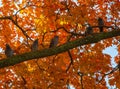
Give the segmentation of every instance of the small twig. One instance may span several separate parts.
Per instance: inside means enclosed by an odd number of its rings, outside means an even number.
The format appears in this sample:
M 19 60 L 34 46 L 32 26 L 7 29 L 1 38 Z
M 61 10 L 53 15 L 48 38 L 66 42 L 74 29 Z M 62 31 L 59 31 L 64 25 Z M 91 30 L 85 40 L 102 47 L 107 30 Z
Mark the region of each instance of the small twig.
M 72 55 L 71 54 L 69 50 L 68 52 L 70 59 L 70 63 L 67 68 L 66 71 L 67 72 L 70 68 L 73 63 Z
M 81 72 L 78 72 L 79 77 L 80 76 L 81 88 L 82 89 L 84 89 L 83 84 L 83 75 L 85 75 Z
M 120 65 L 120 63 L 108 73 L 104 74 L 100 80 L 97 82 L 99 83 L 108 75 L 112 74 L 113 73 L 117 70 L 119 69 Z
M 71 54 L 69 50 L 68 49 L 68 54 L 70 58 L 70 63 L 67 68 L 66 71 L 67 72 L 70 68 L 72 64 L 73 66 L 73 59 Z M 69 42 L 71 38 L 73 35 L 71 35 L 67 41 Z
M 17 11 L 14 15 L 16 15 L 21 11 L 25 9 L 30 6 L 29 3 L 27 5 Z
M 51 89 L 49 88 L 54 84 L 52 83 L 48 85 L 47 88 L 47 89 Z
M 56 32 L 61 29 L 62 29 L 66 32 L 73 35 L 78 36 L 84 36 L 84 34 L 71 32 L 67 31 L 68 30 L 64 27 L 60 27 L 55 30 L 50 32 Z
M 39 59 L 35 59 L 35 62 L 39 69 L 40 70 L 46 71 L 42 68 L 41 68 L 38 62 Z
M 46 31 L 44 34 L 43 32 L 42 42 L 44 42 L 45 35 L 48 33 Z M 42 47 L 44 47 L 43 43 L 41 43 Z
M 12 21 L 13 24 L 14 22 L 14 26 L 15 25 L 20 29 L 27 39 L 30 38 L 28 39 L 33 40 L 27 35 L 26 31 L 23 30 L 22 27 L 21 27 L 16 23 L 17 22 L 13 20 L 12 16 L 7 16 L 3 17 L 0 17 L 1 20 L 6 19 L 8 19 Z
M 23 79 L 24 84 L 24 86 L 27 82 L 23 76 L 21 74 L 22 81 Z

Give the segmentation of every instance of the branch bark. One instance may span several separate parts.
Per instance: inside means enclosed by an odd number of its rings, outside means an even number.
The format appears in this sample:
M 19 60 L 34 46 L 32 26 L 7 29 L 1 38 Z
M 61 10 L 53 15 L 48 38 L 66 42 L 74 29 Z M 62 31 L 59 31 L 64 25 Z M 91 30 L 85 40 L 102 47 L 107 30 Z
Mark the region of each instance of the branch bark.
M 53 48 L 49 48 L 45 49 L 32 52 L 30 52 L 18 55 L 12 56 L 12 57 L 1 60 L 0 61 L 0 68 L 4 68 L 5 67 L 14 65 L 28 60 L 32 60 L 33 59 L 46 57 L 57 54 L 64 52 L 76 47 L 88 44 L 95 43 L 99 42 L 101 40 L 114 37 L 117 36 L 119 36 L 120 34 L 120 30 L 114 30 L 110 32 L 105 32 L 93 34 L 89 36 L 82 38 L 80 38 L 70 42 L 68 42 L 60 46 Z

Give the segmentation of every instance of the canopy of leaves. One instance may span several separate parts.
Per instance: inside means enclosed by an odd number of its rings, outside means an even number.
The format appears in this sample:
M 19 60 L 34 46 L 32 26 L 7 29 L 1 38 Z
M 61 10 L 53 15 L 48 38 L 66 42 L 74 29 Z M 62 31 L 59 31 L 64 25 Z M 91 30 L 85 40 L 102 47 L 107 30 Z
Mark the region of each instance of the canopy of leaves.
M 119 38 L 120 28 L 120 0 L 1 0 L 0 3 L 0 60 L 0 67 L 1 65 L 0 74 L 0 89 L 26 89 L 24 88 L 33 89 L 68 89 L 72 86 L 77 89 L 106 89 L 113 86 L 116 88 L 120 88 L 120 78 L 119 74 L 120 64 L 120 47 L 119 43 L 120 37 Z M 9 44 L 14 51 L 14 56 L 10 57 L 11 58 L 6 58 L 5 51 L 5 44 Z M 109 51 L 108 55 L 102 52 L 108 47 L 112 46 L 116 46 L 117 54 L 113 58 L 110 54 L 114 52 Z M 49 48 L 50 42 L 55 35 L 59 36 L 59 40 L 58 47 Z M 100 33 L 98 24 L 97 20 L 100 16 L 104 21 L 104 32 Z M 38 51 L 31 52 L 31 46 L 35 39 L 38 39 Z M 88 23 L 92 26 L 93 34 L 85 36 L 85 30 Z M 115 65 L 112 64 L 115 63 Z

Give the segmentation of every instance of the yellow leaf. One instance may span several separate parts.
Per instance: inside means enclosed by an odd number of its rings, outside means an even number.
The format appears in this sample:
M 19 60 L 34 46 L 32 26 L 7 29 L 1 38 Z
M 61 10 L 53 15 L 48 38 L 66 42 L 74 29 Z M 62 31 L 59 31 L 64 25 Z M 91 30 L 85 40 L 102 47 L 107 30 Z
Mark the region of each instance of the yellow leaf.
M 82 25 L 80 24 L 78 24 L 78 28 L 81 29 L 82 27 Z
M 32 64 L 28 64 L 27 67 L 27 68 L 29 72 L 33 72 L 35 69 L 36 68 L 30 65 Z

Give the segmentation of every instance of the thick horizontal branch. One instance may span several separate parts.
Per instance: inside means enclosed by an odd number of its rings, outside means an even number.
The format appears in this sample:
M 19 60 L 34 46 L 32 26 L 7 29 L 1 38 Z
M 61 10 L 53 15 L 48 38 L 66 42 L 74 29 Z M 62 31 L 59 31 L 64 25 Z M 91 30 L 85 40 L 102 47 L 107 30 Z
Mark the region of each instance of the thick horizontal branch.
M 57 54 L 64 52 L 76 47 L 88 44 L 95 43 L 96 43 L 101 40 L 114 37 L 117 36 L 119 36 L 120 34 L 120 30 L 113 30 L 115 31 L 107 32 L 99 33 L 95 34 L 82 38 L 74 40 L 75 41 L 68 42 L 60 46 L 53 48 L 49 48 L 41 50 L 36 51 L 34 52 L 30 52 L 18 55 L 16 55 L 12 57 L 1 60 L 0 61 L 0 68 L 1 68 L 14 65 L 18 63 L 19 63 L 29 60 L 33 59 L 46 57 Z

